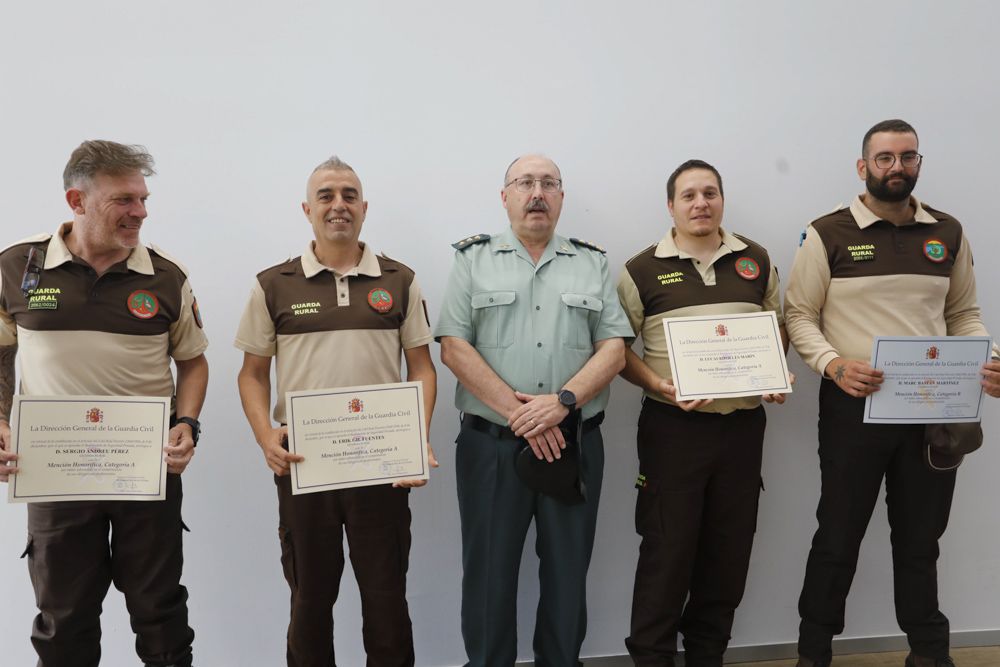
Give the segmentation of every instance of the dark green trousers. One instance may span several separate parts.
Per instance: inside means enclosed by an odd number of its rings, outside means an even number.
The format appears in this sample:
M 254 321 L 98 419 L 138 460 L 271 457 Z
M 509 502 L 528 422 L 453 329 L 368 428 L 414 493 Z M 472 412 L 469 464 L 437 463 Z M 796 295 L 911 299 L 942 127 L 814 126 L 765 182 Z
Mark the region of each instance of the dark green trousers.
M 604 462 L 603 441 L 598 427 L 583 435 L 582 450 L 587 502 L 573 507 L 527 489 L 518 479 L 513 462 L 521 441 L 474 430 L 465 422 L 457 439 L 456 469 L 463 544 L 462 631 L 470 667 L 512 666 L 517 659 L 516 608 L 518 574 L 527 530 L 533 518 L 536 525 L 536 552 L 539 558 L 540 597 L 537 609 L 533 648 L 536 667 L 574 667 L 580 664 L 579 653 L 586 631 L 586 577 L 593 547 Z

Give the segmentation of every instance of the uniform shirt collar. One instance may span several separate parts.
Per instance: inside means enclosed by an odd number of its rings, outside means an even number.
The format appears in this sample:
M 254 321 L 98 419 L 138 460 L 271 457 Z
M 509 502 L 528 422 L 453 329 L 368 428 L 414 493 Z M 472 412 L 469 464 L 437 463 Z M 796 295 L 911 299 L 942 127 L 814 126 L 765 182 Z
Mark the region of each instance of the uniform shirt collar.
M 491 238 L 491 249 L 494 254 L 501 252 L 520 251 L 525 257 L 529 255 L 521 242 L 510 227 Z M 574 244 L 566 238 L 553 234 L 542 256 L 549 255 L 551 251 L 555 254 L 573 255 L 577 254 Z
M 679 249 L 676 245 L 674 238 L 674 229 L 671 227 L 657 245 L 654 256 L 658 258 L 664 258 L 677 257 L 682 259 L 692 257 L 691 255 Z M 722 228 L 720 228 L 722 238 L 720 248 L 721 252 L 717 252 L 716 256 L 733 252 L 740 251 L 747 248 L 747 244 L 742 241 Z
M 59 228 L 56 234 L 52 236 L 47 246 L 44 266 L 45 270 L 53 269 L 69 261 L 73 261 L 74 257 L 65 242 L 65 235 L 71 231 L 73 222 L 65 222 Z M 132 249 L 126 261 L 126 269 L 143 275 L 154 275 L 154 269 L 148 249 L 141 244 Z
M 864 229 L 870 226 L 881 219 L 865 205 L 861 198 L 861 195 L 857 195 L 850 205 L 850 210 L 859 228 Z M 935 218 L 925 210 L 917 198 L 911 195 L 910 198 L 910 203 L 915 209 L 914 221 L 919 223 L 928 224 L 932 224 L 938 222 Z
M 357 266 L 344 275 L 364 275 L 372 277 L 380 277 L 381 269 L 376 255 L 366 243 L 362 243 L 362 256 Z M 301 258 L 301 263 L 305 277 L 310 278 L 324 271 L 336 272 L 322 264 L 318 259 L 314 250 L 314 242 L 310 242 Z

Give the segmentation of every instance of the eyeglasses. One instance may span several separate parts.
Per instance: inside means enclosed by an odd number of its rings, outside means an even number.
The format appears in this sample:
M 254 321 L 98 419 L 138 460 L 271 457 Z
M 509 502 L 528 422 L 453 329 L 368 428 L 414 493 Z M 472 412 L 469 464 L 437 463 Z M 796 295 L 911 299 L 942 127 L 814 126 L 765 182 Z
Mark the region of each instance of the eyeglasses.
M 897 155 L 890 153 L 881 153 L 874 156 L 873 160 L 876 166 L 881 169 L 889 169 L 896 163 Z M 904 168 L 913 168 L 919 165 L 922 160 L 922 155 L 915 152 L 907 152 L 898 156 L 901 164 Z
M 531 192 L 534 188 L 536 183 L 540 183 L 543 192 L 550 193 L 554 193 L 561 190 L 562 183 L 561 179 L 549 178 L 541 178 L 522 177 L 511 180 L 503 186 L 508 187 L 513 184 L 519 192 Z

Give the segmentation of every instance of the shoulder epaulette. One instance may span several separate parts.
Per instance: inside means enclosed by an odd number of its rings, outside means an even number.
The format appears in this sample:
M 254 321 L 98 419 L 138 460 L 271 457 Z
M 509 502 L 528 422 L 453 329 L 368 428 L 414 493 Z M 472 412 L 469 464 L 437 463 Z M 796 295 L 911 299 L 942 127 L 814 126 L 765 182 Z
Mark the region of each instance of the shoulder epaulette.
M 48 241 L 53 235 L 49 233 L 40 233 L 20 240 L 8 245 L 0 250 L 2 252 L 19 245 Z
M 452 247 L 458 250 L 462 250 L 472 245 L 487 241 L 491 238 L 490 234 L 478 234 L 471 236 L 452 244 Z
M 576 245 L 600 252 L 601 253 L 606 254 L 606 249 L 592 242 L 583 240 L 576 238 L 570 238 L 569 240 Z
M 383 267 L 392 270 L 402 269 L 413 273 L 413 269 L 404 263 L 394 258 L 389 257 L 384 252 L 377 256 L 377 259 L 387 262 L 387 266 Z
M 842 203 L 839 204 L 829 211 L 828 212 L 818 216 L 809 223 L 810 225 L 820 220 L 835 214 L 841 212 L 850 208 L 849 206 Z
M 149 249 L 153 251 L 157 255 L 169 261 L 177 266 L 185 276 L 189 276 L 189 272 L 186 266 L 154 244 L 150 244 Z

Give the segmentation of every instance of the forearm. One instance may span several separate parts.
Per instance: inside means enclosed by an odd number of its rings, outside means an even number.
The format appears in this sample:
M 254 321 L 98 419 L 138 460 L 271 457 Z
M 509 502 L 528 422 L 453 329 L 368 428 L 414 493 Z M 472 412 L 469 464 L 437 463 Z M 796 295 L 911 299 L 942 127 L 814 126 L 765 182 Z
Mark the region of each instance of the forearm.
M 563 387 L 573 392 L 577 399 L 577 405 L 582 406 L 597 396 L 625 366 L 624 343 L 620 337 L 596 342 L 595 352 L 583 367 Z
M 269 406 L 271 391 L 270 374 L 257 374 L 242 370 L 238 377 L 238 386 L 243 409 L 258 444 L 263 443 L 267 436 L 273 428 L 269 412 Z
M 625 365 L 620 374 L 624 379 L 648 392 L 654 393 L 658 393 L 659 389 L 659 382 L 663 379 L 630 348 L 626 347 L 625 352 Z
M 417 361 L 412 354 L 407 356 L 407 381 L 420 381 L 422 385 L 426 430 L 429 438 L 432 417 L 436 401 L 437 387 L 437 376 L 436 371 L 430 359 L 429 351 L 424 346 L 425 352 L 420 354 Z
M 197 419 L 200 414 L 206 396 L 209 374 L 208 362 L 203 354 L 193 359 L 175 362 L 177 369 L 176 403 L 175 405 L 176 415 L 190 417 Z
M 17 344 L 7 346 L 0 346 L 0 421 L 9 421 L 11 413 L 13 397 L 15 392 L 15 359 L 17 351 Z
M 522 404 L 516 397 L 512 388 L 506 384 L 467 341 L 453 337 L 444 337 L 441 341 L 441 360 L 455 375 L 459 382 L 478 399 L 488 407 L 505 418 L 509 418 L 512 412 Z

